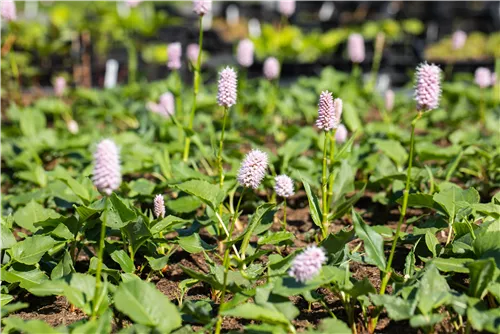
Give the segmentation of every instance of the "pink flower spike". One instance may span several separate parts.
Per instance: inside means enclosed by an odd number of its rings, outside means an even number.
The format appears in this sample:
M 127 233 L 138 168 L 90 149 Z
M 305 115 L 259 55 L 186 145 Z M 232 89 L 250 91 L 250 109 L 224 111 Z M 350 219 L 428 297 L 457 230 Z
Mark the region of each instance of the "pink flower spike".
M 289 275 L 295 278 L 299 282 L 304 283 L 310 280 L 319 274 L 323 264 L 326 262 L 327 258 L 325 253 L 323 249 L 313 245 L 314 246 L 309 246 L 300 254 L 295 257 L 293 261 L 292 266 L 289 272 Z
M 492 74 L 488 68 L 482 67 L 478 67 L 475 72 L 475 76 L 474 80 L 477 85 L 481 88 L 486 88 L 490 86 L 494 81 L 492 79 Z
M 165 117 L 169 117 L 175 114 L 175 100 L 174 95 L 170 92 L 166 92 L 160 96 L 160 105 L 162 109 L 162 113 Z
M 16 8 L 15 2 L 11 0 L 3 0 L 0 4 L 0 9 L 1 17 L 7 22 L 11 21 L 15 21 L 17 19 Z
M 415 99 L 417 103 L 417 110 L 422 111 L 429 111 L 438 108 L 440 100 L 441 90 L 441 69 L 437 66 L 433 64 L 422 63 L 417 67 L 416 76 L 416 80 Z
M 263 72 L 265 77 L 269 80 L 273 80 L 278 78 L 280 73 L 280 64 L 278 60 L 274 57 L 270 57 L 265 60 L 263 67 Z
M 154 201 L 154 213 L 156 217 L 157 218 L 164 218 L 165 214 L 165 210 L 164 199 L 162 195 L 160 194 L 159 194 L 155 196 Z
M 236 56 L 238 63 L 243 67 L 249 68 L 253 63 L 254 61 L 254 45 L 252 41 L 248 39 L 245 39 L 240 41 L 237 47 L 237 56 Z
M 287 198 L 294 195 L 294 184 L 292 179 L 288 176 L 283 174 L 275 177 L 275 188 L 274 188 L 277 195 L 284 198 Z
M 142 1 L 143 0 L 127 0 L 126 3 L 129 8 L 134 8 L 138 6 Z
M 467 39 L 467 35 L 464 31 L 458 30 L 459 31 L 455 31 L 452 36 L 452 49 L 454 50 L 458 50 L 463 48 L 465 44 Z
M 237 180 L 242 186 L 257 189 L 262 181 L 265 175 L 268 165 L 268 157 L 266 153 L 256 149 L 254 149 L 248 153 L 242 163 L 237 176 Z
M 283 0 L 279 1 L 279 12 L 283 15 L 287 17 L 289 17 L 293 15 L 296 9 L 296 2 L 292 0 Z
M 335 98 L 333 104 L 335 119 L 336 123 L 334 127 L 335 128 L 337 128 L 341 121 L 341 118 L 343 110 L 343 101 L 339 98 Z
M 228 108 L 235 104 L 237 100 L 237 74 L 231 67 L 227 67 L 219 73 L 218 90 L 217 100 L 219 105 Z
M 67 83 L 65 78 L 61 76 L 60 76 L 55 79 L 54 88 L 54 92 L 57 97 L 59 97 L 63 96 L 67 86 Z
M 365 57 L 365 49 L 364 40 L 361 34 L 354 33 L 349 36 L 348 41 L 348 54 L 351 61 L 351 62 L 356 63 L 361 63 L 364 61 Z
M 198 44 L 194 43 L 192 43 L 187 46 L 186 54 L 188 59 L 192 64 L 196 64 L 197 62 L 198 56 L 200 51 L 199 46 Z
M 206 14 L 211 11 L 212 7 L 212 1 L 203 0 L 199 0 L 197 1 L 193 1 L 193 12 L 200 16 L 202 16 Z
M 175 42 L 169 44 L 167 49 L 168 57 L 167 67 L 171 70 L 177 70 L 181 68 L 182 47 L 180 42 Z
M 325 91 L 320 94 L 318 108 L 318 118 L 316 122 L 316 125 L 318 128 L 327 132 L 338 126 L 338 121 L 336 118 L 336 109 L 334 101 L 332 95 L 329 91 Z M 340 111 L 342 106 L 340 101 Z M 339 104 L 337 102 L 337 107 Z
M 391 111 L 393 110 L 394 105 L 395 95 L 393 91 L 389 89 L 390 90 L 387 90 L 384 97 L 385 101 L 385 109 L 390 112 Z
M 340 124 L 335 134 L 335 141 L 340 144 L 342 144 L 347 140 L 348 132 L 346 128 L 343 124 Z
M 122 181 L 120 163 L 119 150 L 114 142 L 109 139 L 103 139 L 97 146 L 97 148 L 94 154 L 94 167 L 92 180 L 96 188 L 101 192 L 108 196 L 119 187 Z

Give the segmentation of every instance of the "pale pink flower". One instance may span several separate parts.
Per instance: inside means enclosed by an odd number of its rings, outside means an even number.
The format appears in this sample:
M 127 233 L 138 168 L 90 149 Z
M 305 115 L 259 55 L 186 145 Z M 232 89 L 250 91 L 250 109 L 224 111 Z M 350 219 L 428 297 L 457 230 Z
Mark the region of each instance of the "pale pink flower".
M 333 99 L 332 93 L 328 91 L 323 91 L 320 96 L 318 106 L 318 118 L 316 122 L 316 126 L 320 129 L 325 131 L 329 131 L 337 127 L 339 122 L 336 116 L 339 108 L 335 106 L 335 103 Z M 335 99 L 340 101 L 340 112 L 341 114 L 342 103 L 340 99 Z M 339 105 L 339 103 L 336 104 Z
M 361 63 L 364 61 L 365 57 L 365 49 L 364 40 L 361 34 L 354 33 L 349 36 L 348 41 L 348 54 L 351 61 L 351 62 L 356 63 Z
M 126 5 L 127 3 L 128 7 L 133 8 L 137 7 L 142 1 L 143 0 L 126 0 Z
M 296 2 L 292 0 L 283 0 L 279 1 L 279 12 L 283 15 L 287 17 L 289 17 L 293 15 L 296 9 Z
M 3 0 L 0 4 L 0 10 L 1 16 L 4 20 L 8 22 L 10 21 L 14 21 L 17 19 L 16 8 L 15 2 L 11 0 Z
M 197 1 L 193 1 L 193 12 L 200 16 L 202 16 L 206 14 L 211 11 L 212 7 L 212 1 L 203 0 L 199 0 Z
M 245 187 L 250 187 L 254 189 L 258 188 L 264 177 L 268 166 L 268 157 L 266 153 L 256 149 L 254 149 L 248 153 L 242 163 L 237 176 L 237 179 L 240 184 Z
M 280 73 L 280 64 L 278 60 L 274 57 L 270 57 L 265 60 L 263 67 L 263 72 L 265 77 L 269 80 L 273 80 L 278 78 Z
M 284 198 L 287 198 L 293 195 L 294 195 L 294 184 L 292 179 L 288 176 L 283 174 L 275 177 L 275 188 L 274 188 L 277 195 Z
M 385 109 L 388 111 L 392 111 L 394 106 L 395 95 L 393 91 L 389 89 L 385 93 Z
M 415 99 L 417 103 L 417 110 L 422 111 L 429 111 L 438 108 L 440 100 L 441 90 L 441 69 L 437 66 L 433 64 L 422 63 L 417 67 L 416 78 Z
M 72 119 L 67 122 L 67 127 L 68 131 L 72 134 L 77 134 L 79 131 L 79 126 L 77 122 L 73 119 Z
M 488 68 L 482 67 L 480 67 L 476 69 L 475 74 L 475 78 L 474 80 L 477 85 L 481 88 L 486 88 L 490 86 L 492 82 L 492 74 Z
M 348 133 L 347 128 L 343 125 L 345 124 L 340 124 L 336 131 L 335 136 L 335 141 L 340 144 L 344 143 L 347 139 Z
M 97 148 L 94 154 L 94 167 L 92 180 L 96 188 L 101 192 L 109 196 L 114 191 L 119 188 L 122 179 L 121 176 L 121 172 L 119 150 L 115 143 L 109 139 L 103 139 L 97 146 Z
M 155 196 L 154 201 L 154 213 L 156 217 L 157 218 L 164 218 L 165 214 L 165 210 L 164 199 L 162 195 L 160 194 L 159 194 Z
M 66 79 L 64 77 L 60 76 L 56 78 L 54 84 L 54 92 L 56 96 L 60 97 L 64 95 L 67 85 Z
M 467 39 L 467 35 L 464 31 L 458 30 L 459 31 L 455 31 L 452 36 L 452 46 L 453 50 L 458 50 L 463 48 L 465 44 Z
M 180 42 L 175 42 L 169 44 L 167 49 L 168 57 L 167 67 L 171 70 L 177 70 L 181 68 L 182 47 Z
M 237 100 L 237 74 L 231 67 L 227 67 L 221 71 L 219 75 L 217 100 L 219 105 L 228 108 L 235 104 Z
M 325 253 L 323 249 L 313 245 L 307 247 L 303 252 L 295 257 L 293 261 L 292 266 L 289 272 L 289 275 L 295 278 L 299 282 L 304 283 L 310 280 L 319 274 L 323 264 L 326 262 L 327 258 Z
M 192 43 L 187 46 L 186 54 L 188 59 L 192 64 L 196 64 L 198 59 L 198 57 L 200 50 L 199 45 L 195 43 Z
M 239 42 L 237 48 L 237 56 L 236 56 L 238 63 L 243 67 L 249 68 L 253 63 L 254 61 L 254 45 L 252 41 L 248 39 L 244 39 Z

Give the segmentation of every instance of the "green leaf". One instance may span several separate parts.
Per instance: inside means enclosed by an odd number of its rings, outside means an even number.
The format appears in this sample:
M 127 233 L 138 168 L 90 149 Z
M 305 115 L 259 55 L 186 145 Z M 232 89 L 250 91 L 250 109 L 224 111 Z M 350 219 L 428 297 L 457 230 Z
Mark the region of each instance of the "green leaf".
M 334 181 L 333 188 L 333 195 L 331 199 L 332 203 L 336 203 L 344 194 L 351 192 L 355 190 L 354 185 L 354 181 L 355 177 L 356 169 L 349 164 L 348 160 L 342 160 L 340 167 Z
M 381 270 L 385 270 L 386 265 L 386 261 L 384 253 L 384 242 L 382 236 L 375 232 L 371 227 L 367 225 L 355 210 L 353 208 L 352 213 L 352 217 L 354 225 L 354 229 L 357 235 L 364 243 L 365 250 L 368 256 L 367 262 L 375 265 Z
M 80 223 L 82 223 L 89 219 L 90 217 L 96 213 L 100 212 L 102 210 L 96 209 L 82 205 L 83 206 L 75 206 L 75 209 L 78 214 Z
M 407 202 L 408 207 L 423 208 L 423 207 L 428 208 L 437 209 L 441 207 L 436 203 L 435 202 L 432 195 L 420 193 L 413 193 L 408 195 L 408 204 Z M 397 201 L 398 204 L 402 204 L 403 198 L 404 197 L 400 197 Z
M 495 268 L 495 261 L 491 258 L 483 260 L 478 260 L 467 264 L 470 273 L 469 296 L 475 297 L 481 299 L 490 282 L 492 282 L 494 278 Z
M 107 309 L 103 315 L 99 316 L 97 320 L 91 320 L 84 323 L 72 329 L 72 333 L 84 334 L 107 333 L 112 333 L 112 318 L 113 314 L 111 310 Z
M 173 330 L 181 326 L 182 322 L 180 315 L 176 307 L 169 300 L 169 299 L 158 290 L 150 283 L 139 280 L 134 280 L 120 284 L 114 295 L 115 307 L 121 312 L 125 314 L 132 319 L 136 323 L 152 327 L 156 327 L 161 333 L 169 333 Z
M 406 150 L 399 141 L 391 139 L 375 139 L 374 142 L 377 148 L 394 161 L 397 166 L 402 166 L 407 161 L 408 157 Z
M 500 243 L 498 242 L 500 239 L 500 220 L 495 220 L 494 222 L 485 227 L 482 227 L 476 234 L 476 238 L 472 244 L 474 252 L 476 256 L 484 258 L 490 257 L 494 257 L 498 267 L 500 264 Z
M 222 313 L 223 316 L 231 316 L 246 319 L 260 321 L 271 324 L 281 324 L 287 326 L 289 323 L 288 319 L 280 312 L 276 310 L 272 310 L 258 305 L 249 303 L 245 303 L 228 310 L 224 310 Z
M 292 241 L 294 238 L 294 234 L 286 231 L 279 231 L 281 232 L 269 233 L 263 236 L 258 239 L 258 245 L 273 245 L 278 244 L 284 241 Z
M 23 333 L 28 334 L 38 334 L 42 333 L 47 334 L 58 334 L 59 332 L 54 329 L 49 325 L 45 322 L 41 320 L 29 320 L 25 321 L 18 317 L 11 316 L 2 320 L 5 326 L 15 329 Z
M 20 209 L 18 209 L 14 215 L 14 219 L 17 225 L 26 229 L 34 233 L 37 229 L 34 227 L 34 223 L 42 221 L 49 219 L 56 219 L 61 216 L 54 211 L 50 209 L 46 209 L 41 205 L 32 200 L 27 205 Z
M 178 227 L 180 225 L 184 225 L 190 222 L 190 220 L 188 220 L 171 215 L 169 215 L 158 222 L 152 226 L 150 230 L 153 235 L 155 235 L 161 232 L 165 233 L 174 229 L 174 227 Z
M 21 288 L 25 289 L 29 289 L 38 285 L 49 279 L 39 268 L 28 271 L 4 270 L 6 269 L 2 268 L 1 273 L 2 280 L 11 283 L 16 283 L 16 282 L 20 283 Z
M 444 277 L 440 275 L 438 269 L 434 266 L 428 266 L 420 282 L 417 294 L 418 296 L 418 309 L 424 314 L 429 314 L 433 310 L 445 303 L 450 298 L 449 287 Z
M 466 206 L 474 204 L 479 203 L 480 198 L 478 192 L 473 188 L 463 190 L 457 187 L 454 186 L 446 188 L 433 196 L 434 201 L 440 204 L 445 210 L 449 217 L 454 217 L 458 211 L 458 209 Z
M 66 276 L 75 271 L 73 266 L 73 262 L 70 255 L 68 251 L 66 250 L 63 257 L 59 263 L 54 268 L 51 273 L 51 280 L 55 280 L 62 277 Z
M 415 328 L 422 327 L 427 327 L 432 326 L 440 322 L 445 318 L 445 314 L 439 314 L 433 313 L 435 314 L 424 314 L 416 315 L 410 318 L 410 325 Z
M 123 271 L 127 273 L 133 273 L 135 270 L 134 264 L 130 257 L 129 256 L 124 250 L 120 249 L 121 250 L 116 250 L 111 253 L 110 255 L 113 260 L 118 263 Z
M 494 218 L 499 220 L 500 216 L 500 205 L 492 203 L 478 203 L 471 206 L 476 211 Z
M 492 333 L 496 333 L 500 332 L 500 308 L 487 309 L 481 301 L 477 301 L 475 304 L 471 305 L 467 308 L 467 318 L 471 323 L 473 328 L 479 331 L 488 331 Z
M 433 257 L 437 257 L 437 253 L 438 255 L 441 247 L 439 242 L 437 238 L 432 232 L 428 231 L 427 231 L 425 235 L 425 242 L 430 252 L 432 253 Z
M 328 256 L 331 261 L 330 263 L 336 265 L 340 264 L 343 260 L 345 252 L 345 245 L 353 239 L 354 233 L 354 229 L 347 230 L 349 231 L 343 230 L 339 231 L 336 235 L 332 233 L 328 235 L 328 237 L 321 242 L 320 245 L 323 249 L 325 249 Z
M 194 234 L 184 237 L 179 237 L 178 241 L 180 246 L 186 251 L 190 253 L 195 254 L 203 251 L 212 250 L 216 247 L 215 246 L 211 246 L 201 239 L 198 233 L 194 233 Z
M 323 320 L 322 320 L 318 328 L 322 333 L 327 334 L 333 333 L 338 334 L 351 334 L 352 332 L 348 325 L 339 319 L 328 318 Z
M 116 229 L 119 229 L 125 226 L 130 222 L 137 218 L 135 212 L 131 209 L 114 193 L 108 198 L 107 209 L 101 214 L 101 221 L 106 221 L 106 226 Z
M 29 291 L 36 296 L 41 296 L 41 297 L 45 296 L 58 295 L 63 295 L 66 287 L 68 285 L 62 278 L 57 280 L 46 280 L 39 284 L 33 287 L 29 288 Z
M 415 310 L 415 306 L 408 301 L 396 296 L 392 295 L 383 295 L 371 294 L 370 297 L 376 306 L 383 306 L 387 311 L 390 318 L 396 321 L 399 321 L 409 319 L 413 315 Z
M 358 114 L 358 109 L 350 103 L 346 101 L 345 101 L 343 105 L 344 113 L 343 111 L 342 117 L 343 115 L 343 120 L 348 128 L 352 131 L 358 131 L 356 130 L 362 131 L 363 127 L 362 123 Z
M 341 218 L 350 211 L 354 204 L 363 196 L 366 187 L 365 183 L 362 188 L 352 196 L 346 200 L 344 201 L 337 201 L 332 208 L 333 213 L 330 217 L 329 215 L 329 220 L 332 221 Z
M 68 174 L 64 175 L 62 175 L 57 178 L 59 179 L 65 183 L 71 190 L 76 195 L 84 201 L 84 203 L 88 203 L 90 200 L 90 195 L 86 187 L 81 184 L 78 182 Z
M 150 266 L 152 270 L 157 271 L 159 271 L 163 269 L 168 263 L 170 256 L 171 255 L 167 255 L 159 258 L 155 258 L 147 256 L 145 256 L 148 261 Z
M 129 242 L 132 247 L 134 255 L 144 242 L 146 242 L 152 235 L 143 217 L 139 216 L 137 219 L 137 221 L 126 225 L 124 229 L 121 229 L 128 235 Z
M 474 259 L 460 258 L 434 258 L 429 262 L 437 267 L 440 271 L 447 272 L 468 273 L 469 271 L 466 265 Z
M 0 294 L 0 307 L 2 307 L 10 302 L 14 299 L 14 297 L 8 294 Z
M 240 247 L 240 254 L 244 256 L 245 253 L 250 241 L 250 239 L 259 225 L 267 214 L 271 214 L 274 215 L 273 209 L 275 208 L 275 204 L 271 203 L 266 203 L 261 205 L 260 205 L 252 216 L 250 221 L 244 233 L 244 237 L 242 243 Z
M 151 195 L 155 187 L 154 183 L 146 179 L 141 178 L 141 179 L 136 180 L 132 181 L 128 184 L 130 189 L 129 196 L 129 197 L 133 197 L 139 195 Z
M 166 204 L 167 208 L 174 212 L 179 213 L 189 213 L 194 211 L 200 207 L 202 203 L 202 202 L 199 198 L 191 196 L 183 196 L 174 200 L 169 200 Z
M 10 248 L 15 245 L 17 241 L 16 240 L 10 229 L 6 226 L 2 224 L 1 226 L 0 224 L 1 232 L 1 238 L 0 249 L 6 249 Z
M 18 302 L 17 303 L 9 304 L 1 307 L 1 317 L 4 318 L 7 314 L 15 312 L 24 308 L 26 308 L 30 305 L 28 303 L 24 303 Z
M 322 228 L 322 219 L 323 215 L 321 209 L 317 196 L 312 192 L 309 184 L 303 179 L 302 178 L 302 182 L 308 198 L 309 206 L 310 213 L 314 223 L 319 227 Z
M 224 200 L 225 194 L 218 185 L 211 184 L 205 181 L 201 180 L 190 180 L 183 183 L 172 186 L 184 192 L 194 196 L 198 198 L 214 210 L 216 210 L 219 204 Z
M 13 259 L 18 262 L 26 264 L 31 265 L 38 263 L 44 254 L 48 251 L 54 246 L 55 242 L 51 237 L 47 236 L 35 235 L 24 240 L 20 242 L 13 246 L 11 250 Z

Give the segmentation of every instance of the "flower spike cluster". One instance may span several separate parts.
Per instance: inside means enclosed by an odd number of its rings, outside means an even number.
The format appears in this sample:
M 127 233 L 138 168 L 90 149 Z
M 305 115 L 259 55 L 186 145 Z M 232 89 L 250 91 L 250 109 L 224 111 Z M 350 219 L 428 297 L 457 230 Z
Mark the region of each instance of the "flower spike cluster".
M 452 49 L 454 50 L 458 50 L 463 48 L 465 44 L 467 39 L 467 35 L 464 31 L 458 30 L 459 31 L 455 31 L 452 36 Z
M 265 175 L 268 165 L 268 157 L 266 153 L 261 151 L 256 148 L 248 153 L 242 163 L 237 176 L 237 180 L 242 186 L 255 189 L 259 187 Z
M 295 278 L 299 282 L 305 283 L 313 278 L 320 272 L 322 265 L 326 262 L 327 258 L 325 253 L 323 249 L 313 245 L 306 248 L 301 254 L 297 255 L 293 261 L 292 266 L 289 272 L 289 275 Z
M 202 16 L 206 14 L 211 11 L 212 7 L 212 1 L 204 0 L 200 0 L 196 1 L 193 1 L 193 12 L 200 16 Z
M 277 79 L 280 73 L 280 64 L 278 60 L 274 57 L 270 57 L 265 60 L 263 67 L 263 72 L 266 79 L 271 80 Z
M 195 43 L 192 43 L 188 45 L 186 51 L 186 55 L 188 59 L 192 64 L 196 64 L 200 50 L 199 45 Z
M 288 176 L 283 174 L 283 175 L 276 176 L 275 181 L 275 191 L 278 196 L 285 198 L 287 198 L 294 195 L 294 184 L 292 179 Z
M 354 33 L 349 36 L 348 41 L 348 54 L 351 61 L 351 62 L 356 63 L 361 63 L 364 61 L 365 57 L 365 49 L 364 40 L 361 34 Z
M 165 214 L 165 210 L 164 199 L 162 195 L 160 194 L 159 194 L 155 196 L 154 201 L 154 213 L 157 218 L 164 218 Z
M 245 39 L 240 41 L 237 47 L 237 56 L 236 54 L 237 62 L 243 67 L 249 68 L 253 63 L 254 61 L 254 45 L 252 41 L 248 39 Z
M 97 148 L 94 154 L 94 161 L 95 163 L 92 180 L 96 188 L 101 192 L 108 196 L 120 186 L 121 182 L 121 174 L 119 150 L 115 143 L 109 139 L 103 139 L 97 146 Z
M 170 92 L 166 92 L 160 96 L 159 103 L 152 102 L 148 102 L 146 106 L 152 112 L 160 115 L 165 118 L 169 118 L 175 114 L 175 100 L 174 95 Z
M 338 98 L 334 100 L 331 92 L 327 91 L 323 91 L 320 96 L 318 107 L 318 118 L 316 122 L 316 126 L 320 129 L 326 131 L 326 132 L 338 127 L 342 113 L 342 100 Z
M 182 47 L 180 42 L 169 43 L 167 50 L 168 56 L 168 60 L 167 67 L 171 70 L 177 70 L 181 68 Z
M 438 108 L 441 94 L 441 69 L 437 66 L 433 64 L 422 63 L 417 67 L 416 78 L 415 99 L 417 103 L 417 110 L 422 111 L 429 111 Z
M 67 86 L 67 83 L 65 78 L 61 76 L 60 76 L 56 78 L 54 84 L 54 92 L 57 97 L 59 97 L 63 96 Z
M 279 1 L 279 12 L 283 15 L 287 17 L 289 17 L 293 15 L 296 9 L 296 4 L 294 0 L 283 0 Z
M 393 91 L 389 89 L 390 90 L 387 90 L 384 97 L 385 103 L 385 109 L 390 112 L 391 111 L 393 110 L 394 105 L 395 95 Z
M 16 8 L 15 2 L 11 0 L 3 0 L 0 4 L 0 9 L 1 17 L 7 22 L 11 21 L 15 21 L 17 19 Z
M 345 124 L 340 124 L 335 134 L 335 141 L 340 144 L 344 143 L 347 139 L 348 133 L 347 128 L 343 125 Z
M 219 105 L 228 108 L 236 104 L 237 98 L 237 74 L 231 67 L 227 67 L 219 73 L 218 90 L 217 100 Z
M 476 69 L 474 78 L 474 82 L 481 88 L 486 88 L 494 84 L 495 80 L 493 78 L 492 74 L 488 68 L 482 67 L 480 67 Z

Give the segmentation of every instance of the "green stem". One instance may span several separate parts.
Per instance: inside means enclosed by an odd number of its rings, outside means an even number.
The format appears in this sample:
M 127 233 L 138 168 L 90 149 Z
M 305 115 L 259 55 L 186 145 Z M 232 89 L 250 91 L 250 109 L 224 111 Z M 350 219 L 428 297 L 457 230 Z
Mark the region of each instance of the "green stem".
M 182 91 L 182 82 L 180 74 L 178 70 L 175 70 L 176 80 L 177 78 L 177 84 L 176 101 L 176 109 L 178 114 L 183 115 L 182 95 L 181 93 Z M 181 128 L 182 130 L 182 125 Z
M 382 295 L 384 294 L 387 285 L 391 274 L 392 268 L 392 263 L 402 224 L 405 218 L 408 201 L 411 179 L 411 172 L 413 160 L 414 151 L 414 147 L 415 127 L 417 122 L 422 116 L 422 112 L 419 111 L 417 115 L 413 120 L 411 124 L 410 151 L 408 163 L 407 175 L 405 189 L 403 195 L 403 202 L 400 217 L 392 245 L 391 250 L 386 267 L 385 274 L 381 284 L 380 293 Z
M 129 39 L 128 38 L 125 42 L 125 46 L 127 50 L 128 56 L 128 80 L 129 84 L 136 82 L 136 77 L 138 62 L 137 55 L 137 51 L 133 41 Z
M 227 119 L 228 111 L 228 107 L 224 107 L 224 111 L 223 122 L 220 140 L 219 146 L 219 150 L 217 160 L 218 164 L 219 176 L 219 182 L 220 188 L 222 188 L 224 183 L 223 167 L 222 154 L 223 150 L 223 146 L 225 130 Z
M 368 86 L 370 91 L 372 91 L 376 84 L 376 81 L 383 53 L 384 46 L 385 42 L 385 38 L 384 36 L 380 37 L 378 35 L 375 44 L 375 52 L 372 65 L 370 81 Z M 379 42 L 379 38 L 382 38 L 382 40 Z M 381 45 L 376 45 L 379 44 L 377 43 L 378 41 Z
M 197 101 L 197 96 L 199 91 L 200 75 L 201 63 L 203 40 L 203 26 L 202 24 L 203 16 L 200 16 L 199 21 L 199 52 L 196 65 L 194 68 L 194 78 L 193 83 L 194 87 L 193 92 L 193 99 L 191 111 L 188 125 L 188 129 L 192 131 Z M 183 161 L 187 162 L 189 155 L 190 146 L 191 138 L 189 133 L 185 140 L 185 144 L 183 156 Z
M 328 226 L 328 207 L 327 188 L 328 184 L 327 183 L 327 162 L 328 140 L 328 134 L 329 133 L 325 132 L 324 145 L 323 150 L 322 185 L 322 202 L 323 206 L 322 223 L 322 230 L 323 238 L 326 238 L 327 234 Z
M 106 212 L 108 204 L 108 198 L 106 198 L 102 217 L 101 230 L 99 245 L 98 254 L 98 261 L 96 271 L 96 280 L 93 306 L 91 319 L 93 320 L 96 319 L 98 308 L 97 302 L 99 297 L 99 293 L 101 286 L 101 275 L 103 260 L 103 256 L 105 240 L 106 232 Z
M 480 107 L 479 111 L 480 119 L 481 123 L 485 125 L 485 101 L 484 97 L 485 93 L 483 88 L 481 88 L 480 92 Z
M 284 231 L 286 231 L 287 225 L 286 213 L 287 207 L 287 202 L 285 197 L 284 200 L 283 215 Z
M 330 210 L 329 206 L 331 202 L 331 200 L 333 196 L 333 187 L 335 179 L 334 168 L 335 147 L 336 145 L 335 137 L 337 129 L 334 129 L 330 134 L 330 168 L 331 166 L 330 173 L 329 181 L 328 196 L 328 211 Z

